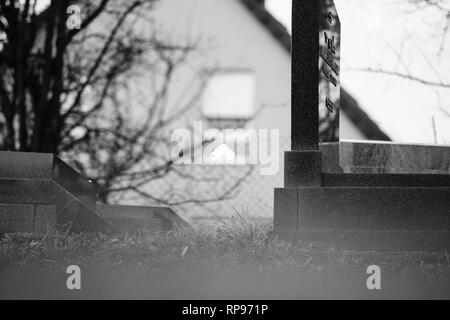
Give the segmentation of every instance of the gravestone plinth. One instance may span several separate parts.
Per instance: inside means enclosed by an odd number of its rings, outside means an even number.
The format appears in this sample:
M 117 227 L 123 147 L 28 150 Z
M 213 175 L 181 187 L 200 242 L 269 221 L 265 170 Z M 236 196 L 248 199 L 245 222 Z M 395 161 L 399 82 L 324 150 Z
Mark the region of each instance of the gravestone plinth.
M 332 0 L 304 0 L 293 1 L 292 102 L 292 150 L 285 153 L 285 188 L 275 189 L 274 222 L 274 233 L 287 239 L 329 248 L 388 251 L 407 250 L 419 250 L 440 251 L 450 249 L 450 146 L 402 145 L 394 143 L 339 141 L 339 71 L 340 23 Z

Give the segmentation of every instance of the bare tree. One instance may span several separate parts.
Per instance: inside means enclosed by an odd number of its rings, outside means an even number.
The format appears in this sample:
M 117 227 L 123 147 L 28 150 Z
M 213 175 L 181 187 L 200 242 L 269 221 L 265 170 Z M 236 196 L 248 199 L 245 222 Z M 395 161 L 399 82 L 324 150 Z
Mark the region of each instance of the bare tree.
M 161 39 L 152 27 L 151 13 L 157 0 L 142 0 L 122 1 L 116 0 L 76 1 L 81 16 L 73 16 L 68 9 L 74 3 L 67 0 L 52 0 L 42 9 L 40 0 L 0 0 L 0 149 L 18 151 L 56 153 L 65 158 L 98 187 L 100 201 L 109 202 L 111 194 L 129 191 L 152 200 L 164 203 L 209 202 L 231 197 L 239 182 L 223 187 L 212 198 L 187 192 L 185 198 L 171 201 L 170 194 L 160 198 L 147 191 L 146 185 L 178 170 L 170 156 L 170 142 L 167 137 L 170 130 L 190 110 L 198 103 L 208 75 L 199 73 L 189 90 L 189 94 L 170 106 L 168 102 L 174 76 L 198 49 L 197 41 L 188 40 L 173 42 Z M 137 117 L 134 111 L 132 104 L 141 104 Z M 184 173 L 182 178 L 198 180 L 196 176 Z M 135 97 L 139 93 L 136 87 L 145 93 L 140 101 Z M 70 20 L 79 18 L 79 23 Z
M 405 3 L 410 5 L 412 12 L 417 12 L 427 8 L 434 8 L 437 12 L 434 24 L 437 27 L 434 31 L 440 34 L 437 41 L 438 47 L 436 53 L 437 57 L 427 57 L 420 51 L 425 61 L 436 77 L 436 80 L 432 80 L 420 76 L 410 71 L 405 64 L 402 64 L 402 70 L 390 70 L 382 68 L 374 68 L 372 67 L 359 69 L 359 70 L 369 72 L 383 74 L 398 77 L 410 81 L 416 82 L 420 84 L 440 89 L 450 89 L 450 83 L 446 81 L 438 71 L 439 68 L 432 62 L 433 60 L 438 61 L 440 56 L 444 53 L 445 49 L 448 44 L 450 28 L 450 6 L 448 1 L 444 0 L 406 0 Z M 391 48 L 401 61 L 403 52 Z M 450 116 L 450 111 L 443 110 Z

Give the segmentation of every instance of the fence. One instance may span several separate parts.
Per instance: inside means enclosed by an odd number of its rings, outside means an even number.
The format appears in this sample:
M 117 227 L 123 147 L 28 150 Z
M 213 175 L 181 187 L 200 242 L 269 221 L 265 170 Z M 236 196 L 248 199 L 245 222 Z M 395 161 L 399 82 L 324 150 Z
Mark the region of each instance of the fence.
M 280 144 L 279 167 L 275 175 L 262 175 L 260 170 L 264 167 L 260 165 L 181 165 L 177 167 L 163 178 L 150 183 L 146 187 L 146 192 L 152 195 L 153 199 L 145 199 L 138 197 L 127 200 L 125 204 L 164 205 L 169 205 L 182 217 L 192 222 L 197 221 L 225 218 L 238 214 L 256 218 L 271 218 L 273 214 L 274 188 L 283 186 L 283 168 L 284 151 L 288 149 L 289 141 L 281 139 Z

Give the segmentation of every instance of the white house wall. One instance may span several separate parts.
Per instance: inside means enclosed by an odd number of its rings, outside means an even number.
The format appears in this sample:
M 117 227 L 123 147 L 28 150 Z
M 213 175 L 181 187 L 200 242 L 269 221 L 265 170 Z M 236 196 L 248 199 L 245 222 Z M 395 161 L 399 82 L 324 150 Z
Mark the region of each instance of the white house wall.
M 251 128 L 272 129 L 280 129 L 280 155 L 289 148 L 290 125 L 291 65 L 290 54 L 239 0 L 162 0 L 158 4 L 154 13 L 156 30 L 162 35 L 175 41 L 188 39 L 195 42 L 199 45 L 199 51 L 185 69 L 185 73 L 177 74 L 175 85 L 172 90 L 177 97 L 193 80 L 197 71 L 212 68 L 252 70 L 256 79 L 256 94 L 255 98 L 257 115 L 247 126 Z M 260 190 L 264 189 L 264 193 L 255 195 L 259 202 L 263 201 L 264 215 L 271 214 L 273 188 L 283 185 L 283 159 L 280 157 L 280 169 L 278 175 L 271 178 L 266 177 L 260 179 L 254 176 L 251 180 L 255 183 L 261 183 L 264 179 L 264 188 L 250 185 L 246 185 L 246 190 Z M 358 129 L 344 114 L 341 118 L 341 136 L 347 139 L 364 139 L 363 135 Z M 251 202 L 241 198 L 238 202 L 241 206 Z M 252 213 L 256 215 L 261 215 L 257 212 Z

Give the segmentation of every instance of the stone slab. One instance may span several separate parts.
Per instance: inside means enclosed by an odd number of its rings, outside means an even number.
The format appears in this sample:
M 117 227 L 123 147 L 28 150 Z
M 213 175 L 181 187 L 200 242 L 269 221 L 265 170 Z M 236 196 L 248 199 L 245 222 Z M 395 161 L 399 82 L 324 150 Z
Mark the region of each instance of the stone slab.
M 34 230 L 34 225 L 35 205 L 31 204 L 6 204 L 0 203 L 0 232 L 21 232 L 32 233 Z
M 56 209 L 54 205 L 15 204 L 8 204 L 2 203 L 0 206 L 0 232 L 14 232 L 37 233 L 44 233 L 50 231 L 55 227 L 56 215 Z
M 67 164 L 57 157 L 55 157 L 52 179 L 61 186 L 71 193 L 88 207 L 95 211 L 96 207 L 96 187 L 88 180 Z
M 56 224 L 57 214 L 55 205 L 35 205 L 34 233 L 43 233 L 52 232 L 56 228 Z
M 369 230 L 398 231 L 450 231 L 450 188 L 365 188 L 303 188 L 297 189 L 298 195 L 298 223 L 297 230 Z M 284 194 L 286 198 L 291 195 L 292 189 L 278 189 L 276 194 Z M 290 210 L 296 205 L 285 205 Z M 278 199 L 284 199 L 280 195 Z M 283 214 L 295 214 L 286 212 Z
M 53 160 L 54 156 L 51 154 L 36 153 L 14 152 L 2 151 L 0 154 L 0 178 L 21 179 L 25 178 L 34 179 L 50 179 L 53 171 Z
M 322 186 L 325 187 L 450 187 L 450 175 L 426 174 L 322 174 Z
M 0 178 L 0 203 L 5 203 L 37 204 L 47 204 L 51 203 L 52 196 L 51 181 L 42 179 L 4 179 Z
M 50 154 L 15 152 L 0 152 L 0 203 L 10 203 L 16 205 L 32 204 L 31 207 L 16 207 L 25 212 L 21 214 L 17 213 L 13 215 L 6 213 L 2 214 L 3 220 L 9 219 L 8 228 L 20 230 L 32 230 L 35 222 L 37 229 L 41 230 L 55 224 L 62 226 L 70 224 L 73 231 L 98 231 L 107 232 L 112 231 L 112 227 L 95 213 L 96 205 L 96 189 L 93 184 L 57 157 Z M 36 221 L 29 222 L 28 219 L 21 219 L 24 213 L 27 218 L 29 215 L 27 209 L 33 207 L 33 220 L 36 216 Z M 16 221 L 22 221 L 22 226 Z
M 450 146 L 418 144 L 402 144 L 386 142 L 352 141 L 342 141 L 338 143 L 328 143 L 319 145 L 322 152 L 322 171 L 326 173 L 337 173 L 342 172 L 346 173 L 401 174 L 450 174 Z
M 321 186 L 321 155 L 320 151 L 290 151 L 285 153 L 285 169 L 284 175 L 285 179 L 284 186 L 287 188 Z
M 13 196 L 18 198 L 23 194 L 23 201 L 16 201 L 19 203 L 29 203 L 32 199 L 36 198 L 36 204 L 41 202 L 46 203 L 47 196 L 43 195 L 42 200 L 39 199 L 39 193 L 48 191 L 50 187 L 46 186 L 43 191 L 39 184 L 44 185 L 43 180 L 53 180 L 63 187 L 79 199 L 87 206 L 95 211 L 96 197 L 96 187 L 80 174 L 60 159 L 51 154 L 18 152 L 0 152 L 0 179 L 19 179 L 23 181 L 9 182 L 5 181 L 5 185 L 3 188 L 5 196 L 7 202 L 12 202 L 9 200 Z M 11 193 L 14 188 L 14 184 L 19 184 L 21 182 L 24 191 L 18 192 L 14 195 Z M 27 180 L 39 180 L 39 183 L 27 182 Z M 0 202 L 3 201 L 0 193 Z

